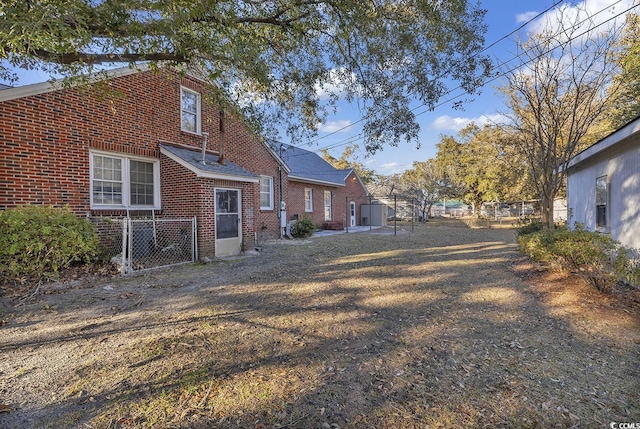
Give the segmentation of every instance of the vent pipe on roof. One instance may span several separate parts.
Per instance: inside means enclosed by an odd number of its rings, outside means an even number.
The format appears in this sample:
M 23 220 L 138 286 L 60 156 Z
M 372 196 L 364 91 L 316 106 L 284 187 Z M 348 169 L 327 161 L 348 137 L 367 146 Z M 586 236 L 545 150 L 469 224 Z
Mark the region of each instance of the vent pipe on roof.
M 206 149 L 208 133 L 206 132 L 202 132 L 203 139 L 202 144 L 202 155 L 201 164 L 205 165 L 206 163 Z
M 224 111 L 220 109 L 219 116 L 219 127 L 220 137 L 219 154 L 219 158 L 218 162 L 222 165 L 225 165 L 224 152 L 225 137 L 224 130 Z

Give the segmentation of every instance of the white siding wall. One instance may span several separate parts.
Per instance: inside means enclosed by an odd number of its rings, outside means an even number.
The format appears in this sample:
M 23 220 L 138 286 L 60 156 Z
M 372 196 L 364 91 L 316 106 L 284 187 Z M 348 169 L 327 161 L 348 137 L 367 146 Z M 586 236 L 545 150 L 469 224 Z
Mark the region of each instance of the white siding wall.
M 588 230 L 595 230 L 596 214 L 595 195 L 596 177 L 607 175 L 609 198 L 607 206 L 607 224 L 612 237 L 628 247 L 640 248 L 640 133 L 632 136 L 630 141 L 621 142 L 618 148 L 613 147 L 601 154 L 596 155 L 569 171 L 567 182 L 567 188 L 568 210 L 570 214 L 569 223 L 570 227 L 576 222 L 582 222 Z

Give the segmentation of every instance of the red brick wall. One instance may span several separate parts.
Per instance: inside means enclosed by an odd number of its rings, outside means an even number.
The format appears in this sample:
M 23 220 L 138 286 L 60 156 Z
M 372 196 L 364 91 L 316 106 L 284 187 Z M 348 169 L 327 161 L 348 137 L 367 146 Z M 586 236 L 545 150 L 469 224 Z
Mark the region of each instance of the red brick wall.
M 294 181 L 288 182 L 287 207 L 287 212 L 288 220 L 292 219 L 293 215 L 298 214 L 300 217 L 304 215 L 310 217 L 319 228 L 325 222 L 324 209 L 324 191 L 331 191 L 332 195 L 332 221 L 345 221 L 345 200 L 342 187 L 332 187 L 325 185 L 313 184 Z M 306 188 L 312 188 L 313 208 L 313 212 L 309 213 L 305 211 L 305 195 L 304 193 Z
M 348 201 L 354 201 L 356 204 L 356 225 L 361 225 L 362 216 L 361 213 L 361 204 L 369 204 L 367 192 L 362 183 L 355 172 L 353 170 L 347 178 L 345 182 L 344 194 Z M 351 221 L 348 218 L 347 221 Z M 350 216 L 349 212 L 348 216 Z
M 160 159 L 162 212 L 155 212 L 160 216 L 198 217 L 200 250 L 204 256 L 213 252 L 213 187 L 222 185 L 210 179 L 201 179 L 171 160 L 160 156 L 158 145 L 160 141 L 201 148 L 202 136 L 180 131 L 180 85 L 202 93 L 202 130 L 209 133 L 207 148 L 211 151 L 219 150 L 219 109 L 206 101 L 207 88 L 199 81 L 190 77 L 173 77 L 169 73 L 148 71 L 112 78 L 108 83 L 113 92 L 101 98 L 90 91 L 71 88 L 0 102 L 0 210 L 23 204 L 67 205 L 79 216 L 91 211 L 89 189 L 89 148 Z M 228 112 L 225 118 L 225 158 L 256 174 L 272 176 L 274 180 L 275 209 L 279 192 L 278 163 L 266 148 L 241 121 Z M 277 237 L 279 224 L 277 210 L 260 212 L 258 184 L 231 182 L 224 185 L 242 189 L 245 222 L 243 228 L 246 243 L 253 240 L 256 225 L 265 225 L 269 233 Z M 93 210 L 96 215 L 124 215 L 124 211 Z
M 361 225 L 361 204 L 368 204 L 368 200 L 367 191 L 354 171 L 347 177 L 344 187 L 333 187 L 322 185 L 293 181 L 288 183 L 287 204 L 287 210 L 288 220 L 292 219 L 294 214 L 310 216 L 316 225 L 320 227 L 325 222 L 324 215 L 324 191 L 329 190 L 332 194 L 332 217 L 334 222 L 342 222 L 345 227 L 350 220 L 349 205 L 351 201 L 356 201 L 356 224 Z M 313 197 L 313 212 L 309 213 L 305 212 L 305 206 L 304 193 L 306 188 L 311 188 Z

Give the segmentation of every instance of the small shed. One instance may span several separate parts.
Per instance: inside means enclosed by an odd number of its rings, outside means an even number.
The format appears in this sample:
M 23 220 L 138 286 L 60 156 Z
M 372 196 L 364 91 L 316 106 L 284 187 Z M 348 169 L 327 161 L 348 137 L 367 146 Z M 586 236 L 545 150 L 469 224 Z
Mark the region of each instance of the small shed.
M 362 204 L 360 209 L 361 217 L 361 226 L 387 226 L 387 204 Z
M 586 229 L 606 233 L 627 247 L 640 248 L 640 116 L 582 152 L 570 160 L 567 170 L 567 186 L 568 226 L 573 227 L 580 222 Z

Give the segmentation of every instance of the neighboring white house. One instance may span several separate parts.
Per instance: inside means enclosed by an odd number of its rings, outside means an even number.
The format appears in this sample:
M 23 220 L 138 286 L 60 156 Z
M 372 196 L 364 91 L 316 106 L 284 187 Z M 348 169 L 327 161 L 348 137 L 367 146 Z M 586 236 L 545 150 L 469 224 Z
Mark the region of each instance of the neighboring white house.
M 640 248 L 640 116 L 634 120 L 574 157 L 568 164 L 567 177 L 568 224 L 573 227 L 577 222 L 581 223 L 589 230 L 607 233 L 627 247 Z

